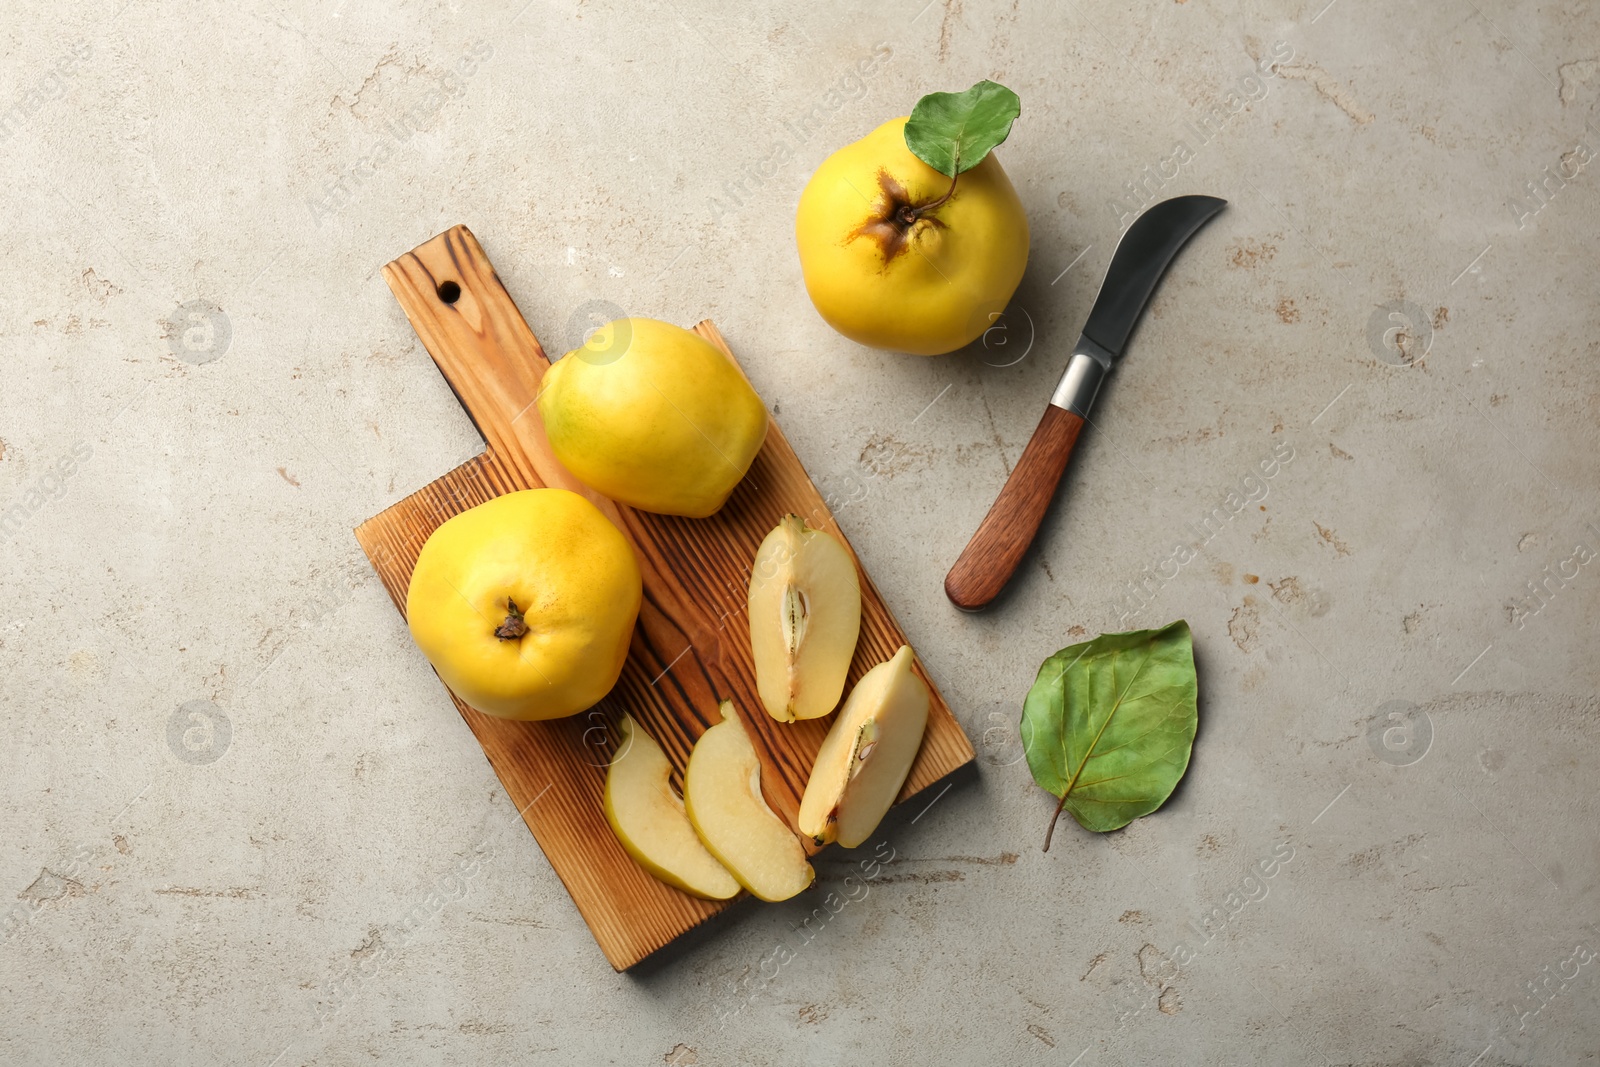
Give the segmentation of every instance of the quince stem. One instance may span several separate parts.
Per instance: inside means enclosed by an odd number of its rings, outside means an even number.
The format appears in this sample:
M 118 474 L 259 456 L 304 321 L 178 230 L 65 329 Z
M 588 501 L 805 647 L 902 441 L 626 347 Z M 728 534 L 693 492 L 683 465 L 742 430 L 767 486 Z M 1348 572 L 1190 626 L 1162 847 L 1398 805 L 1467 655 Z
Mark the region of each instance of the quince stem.
M 519 610 L 514 601 L 508 597 L 507 601 L 508 613 L 505 619 L 494 631 L 494 635 L 502 640 L 513 640 L 525 635 L 528 629 L 523 612 Z
M 938 199 L 929 203 L 920 205 L 902 205 L 897 212 L 897 219 L 904 227 L 909 227 L 915 224 L 920 218 L 945 204 L 954 194 L 959 177 L 959 173 L 952 177 L 952 182 L 945 194 Z

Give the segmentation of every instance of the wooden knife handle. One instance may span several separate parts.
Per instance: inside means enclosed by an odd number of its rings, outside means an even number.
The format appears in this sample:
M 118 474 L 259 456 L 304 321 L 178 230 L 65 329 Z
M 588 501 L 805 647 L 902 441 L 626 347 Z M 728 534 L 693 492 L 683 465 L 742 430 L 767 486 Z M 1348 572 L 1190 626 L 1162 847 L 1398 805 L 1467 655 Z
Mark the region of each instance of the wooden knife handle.
M 1052 404 L 1048 406 L 1033 435 L 991 509 L 947 575 L 944 589 L 949 600 L 962 610 L 975 611 L 987 606 L 1008 583 L 1034 538 L 1055 493 L 1085 422 L 1083 417 Z

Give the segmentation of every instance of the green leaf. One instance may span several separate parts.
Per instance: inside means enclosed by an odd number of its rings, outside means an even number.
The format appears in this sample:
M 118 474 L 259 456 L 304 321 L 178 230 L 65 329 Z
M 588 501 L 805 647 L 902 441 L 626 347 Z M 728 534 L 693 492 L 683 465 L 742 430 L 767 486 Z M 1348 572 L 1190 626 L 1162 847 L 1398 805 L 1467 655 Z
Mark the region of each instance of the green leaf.
M 1190 628 L 1181 619 L 1160 629 L 1107 634 L 1062 650 L 1045 661 L 1024 703 L 1020 733 L 1028 763 L 1037 785 L 1062 799 L 1062 805 L 1087 830 L 1102 832 L 1118 829 L 1162 806 L 1187 770 L 1197 726 L 1197 685 Z
M 934 169 L 952 178 L 978 165 L 992 149 L 1006 140 L 1013 122 L 1020 115 L 1020 100 L 1014 92 L 992 81 L 983 80 L 961 93 L 933 93 L 920 98 L 903 130 L 906 144 L 913 153 Z

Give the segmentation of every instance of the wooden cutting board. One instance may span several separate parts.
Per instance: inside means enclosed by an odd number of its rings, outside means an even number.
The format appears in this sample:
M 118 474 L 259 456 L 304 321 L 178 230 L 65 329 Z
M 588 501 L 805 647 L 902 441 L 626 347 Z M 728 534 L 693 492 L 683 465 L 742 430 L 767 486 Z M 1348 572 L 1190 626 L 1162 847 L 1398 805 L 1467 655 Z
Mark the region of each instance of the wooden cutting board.
M 770 805 L 793 826 L 812 762 L 832 718 L 781 725 L 764 712 L 757 696 L 745 605 L 749 569 L 762 538 L 789 512 L 845 538 L 775 421 L 747 476 L 718 515 L 700 520 L 650 514 L 615 503 L 580 484 L 552 455 L 534 402 L 550 362 L 470 230 L 458 225 L 385 266 L 383 274 L 421 340 L 486 440 L 486 451 L 355 528 L 355 534 L 400 612 L 420 549 L 433 530 L 454 515 L 506 492 L 548 486 L 572 489 L 592 499 L 632 541 L 641 563 L 645 596 L 626 665 L 613 692 L 592 710 L 563 720 L 525 723 L 490 717 L 451 697 L 615 970 L 625 970 L 733 903 L 702 901 L 654 879 L 625 853 L 603 816 L 602 789 L 621 714 L 628 711 L 660 742 L 676 769 L 677 785 L 695 739 L 716 720 L 719 698 L 733 699 L 761 754 L 763 791 Z M 904 801 L 975 758 L 970 742 L 920 662 L 916 668 L 933 695 L 926 737 L 898 801 Z M 865 571 L 861 571 L 862 624 L 848 685 L 908 641 Z M 733 358 L 717 329 L 706 320 L 694 329 Z

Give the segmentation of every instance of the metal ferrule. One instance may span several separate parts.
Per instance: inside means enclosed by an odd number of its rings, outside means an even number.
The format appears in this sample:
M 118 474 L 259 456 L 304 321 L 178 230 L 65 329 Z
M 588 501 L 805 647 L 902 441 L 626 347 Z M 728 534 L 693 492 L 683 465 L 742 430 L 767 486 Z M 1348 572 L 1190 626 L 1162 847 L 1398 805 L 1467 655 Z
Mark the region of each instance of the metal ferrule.
M 1111 354 L 1087 337 L 1081 337 L 1050 400 L 1050 404 L 1086 418 L 1103 381 L 1111 366 Z

